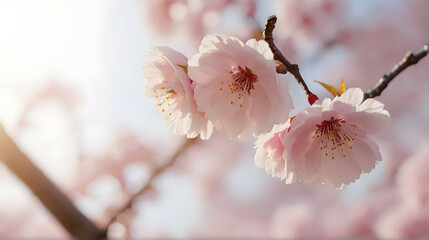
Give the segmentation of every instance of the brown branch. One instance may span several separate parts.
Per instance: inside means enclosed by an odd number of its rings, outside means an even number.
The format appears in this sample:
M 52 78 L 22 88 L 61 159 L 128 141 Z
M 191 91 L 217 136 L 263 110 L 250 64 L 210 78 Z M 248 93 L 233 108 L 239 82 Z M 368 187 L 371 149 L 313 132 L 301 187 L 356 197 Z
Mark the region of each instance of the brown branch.
M 391 71 L 383 75 L 383 76 L 377 83 L 374 87 L 367 91 L 364 95 L 364 100 L 368 99 L 369 98 L 373 98 L 380 95 L 382 92 L 395 77 L 404 70 L 408 67 L 417 63 L 424 57 L 428 54 L 428 44 L 425 44 L 422 50 L 415 54 L 410 51 L 406 53 L 406 54 L 399 63 L 394 66 Z
M 60 223 L 74 238 L 85 239 L 98 239 L 105 238 L 105 230 L 101 230 L 78 210 L 67 196 L 51 181 L 47 177 L 39 168 L 33 164 L 25 154 L 21 151 L 7 134 L 2 126 L 0 124 L 0 160 L 39 198 L 42 203 L 55 217 Z
M 282 64 L 277 65 L 276 68 L 277 73 L 281 74 L 285 74 L 289 72 L 294 76 L 298 83 L 304 91 L 308 98 L 312 94 L 302 77 L 300 73 L 299 68 L 297 64 L 293 64 L 288 61 L 274 43 L 273 32 L 277 19 L 275 15 L 268 17 L 265 27 L 263 35 L 263 39 L 267 42 L 274 56 L 274 60 L 279 60 Z
M 176 151 L 169 159 L 168 161 L 161 166 L 153 170 L 146 183 L 144 187 L 140 189 L 137 193 L 133 194 L 130 198 L 124 205 L 124 206 L 119 209 L 112 219 L 111 219 L 106 228 L 110 225 L 115 222 L 118 217 L 125 212 L 130 208 L 131 208 L 134 202 L 139 196 L 143 194 L 147 191 L 151 189 L 154 179 L 160 175 L 173 165 L 180 155 L 196 142 L 196 138 L 192 138 L 194 139 L 187 139 Z

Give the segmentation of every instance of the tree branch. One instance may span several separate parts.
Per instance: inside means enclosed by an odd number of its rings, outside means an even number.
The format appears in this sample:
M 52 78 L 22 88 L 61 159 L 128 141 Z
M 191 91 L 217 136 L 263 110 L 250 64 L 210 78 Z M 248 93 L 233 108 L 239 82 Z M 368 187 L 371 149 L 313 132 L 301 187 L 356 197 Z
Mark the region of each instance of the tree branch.
M 106 228 L 110 225 L 115 222 L 118 217 L 128 209 L 131 208 L 134 202 L 139 196 L 143 194 L 150 189 L 154 179 L 160 175 L 166 170 L 173 165 L 180 155 L 196 142 L 196 138 L 192 138 L 194 139 L 187 139 L 176 151 L 169 159 L 168 161 L 161 166 L 153 170 L 147 181 L 146 185 L 142 188 L 136 193 L 131 196 L 129 200 L 125 203 L 123 207 L 121 207 L 110 221 L 107 226 Z
M 288 61 L 274 43 L 273 32 L 277 19 L 275 15 L 268 17 L 265 27 L 263 35 L 263 39 L 267 42 L 274 56 L 274 59 L 279 61 L 283 64 L 277 64 L 276 69 L 277 73 L 281 74 L 285 74 L 289 72 L 294 76 L 298 83 L 304 91 L 308 98 L 312 94 L 302 77 L 300 73 L 299 68 L 297 64 L 293 64 Z
M 422 50 L 415 54 L 410 51 L 406 53 L 406 54 L 399 63 L 394 66 L 391 71 L 383 75 L 383 76 L 377 83 L 374 87 L 367 91 L 364 95 L 364 100 L 375 97 L 381 95 L 382 92 L 395 77 L 404 70 L 408 67 L 417 63 L 424 57 L 428 54 L 428 44 L 425 44 Z
M 13 141 L 7 134 L 2 126 L 0 124 L 0 160 L 37 196 L 45 207 L 49 210 L 62 225 L 73 237 L 81 239 L 98 239 L 105 238 L 105 231 L 100 229 L 95 225 L 76 208 L 68 197 L 52 182 L 48 179 L 46 175 L 32 163 L 24 153 L 23 154 Z

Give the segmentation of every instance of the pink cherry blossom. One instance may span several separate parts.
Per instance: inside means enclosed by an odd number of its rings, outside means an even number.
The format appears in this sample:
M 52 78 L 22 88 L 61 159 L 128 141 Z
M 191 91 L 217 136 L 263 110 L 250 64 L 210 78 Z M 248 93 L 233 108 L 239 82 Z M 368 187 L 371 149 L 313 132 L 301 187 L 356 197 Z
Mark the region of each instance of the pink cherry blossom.
M 271 130 L 274 124 L 278 124 L 286 121 L 290 110 L 293 106 L 291 97 L 288 91 L 288 85 L 286 81 L 276 74 L 275 65 L 271 51 L 265 41 L 250 40 L 245 44 L 236 38 L 217 35 L 207 35 L 202 41 L 198 53 L 188 61 L 189 76 L 193 79 L 194 97 L 197 103 L 198 110 L 205 113 L 206 118 L 213 122 L 214 127 L 230 137 L 237 137 L 242 140 L 249 138 L 252 134 L 256 136 Z
M 202 139 L 207 139 L 211 136 L 213 129 L 212 124 L 197 110 L 191 87 L 191 81 L 186 72 L 187 58 L 182 54 L 168 47 L 162 46 L 152 47 L 151 52 L 147 57 L 148 63 L 144 66 L 145 78 L 145 91 L 147 96 L 155 98 L 158 102 L 156 109 L 157 113 L 166 120 L 170 130 L 180 135 L 185 135 L 189 138 L 195 137 L 199 134 Z
M 272 132 L 262 136 L 256 143 L 257 153 L 255 159 L 257 166 L 265 168 L 268 173 L 286 180 L 286 183 L 300 182 L 318 184 L 327 184 L 341 189 L 344 184 L 349 184 L 359 178 L 361 174 L 370 172 L 375 166 L 376 162 L 381 160 L 381 155 L 378 146 L 368 135 L 380 133 L 390 124 L 390 117 L 383 104 L 373 99 L 368 99 L 363 102 L 363 93 L 361 89 L 351 88 L 342 95 L 333 99 L 326 98 L 321 104 L 316 103 L 298 114 L 293 120 L 288 128 L 287 123 L 283 128 L 283 132 L 274 132 L 279 129 L 274 128 Z

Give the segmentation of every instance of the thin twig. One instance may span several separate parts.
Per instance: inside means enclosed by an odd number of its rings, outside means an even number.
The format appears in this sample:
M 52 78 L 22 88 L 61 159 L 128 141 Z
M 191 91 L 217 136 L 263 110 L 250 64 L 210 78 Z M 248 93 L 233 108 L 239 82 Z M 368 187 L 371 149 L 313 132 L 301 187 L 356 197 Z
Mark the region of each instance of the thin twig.
M 263 39 L 267 42 L 274 56 L 274 59 L 279 61 L 283 63 L 276 66 L 277 73 L 284 74 L 290 72 L 294 76 L 298 83 L 304 91 L 308 98 L 311 93 L 301 75 L 297 64 L 293 64 L 288 61 L 274 43 L 273 32 L 277 19 L 275 15 L 268 17 L 265 27 L 263 35 Z
M 106 239 L 105 230 L 100 229 L 77 209 L 69 198 L 38 168 L 30 160 L 17 146 L 0 125 L 0 160 L 39 198 L 42 203 L 68 232 L 75 238 L 82 239 Z
M 417 63 L 424 57 L 428 54 L 428 44 L 425 44 L 422 50 L 415 54 L 410 51 L 406 53 L 406 54 L 399 63 L 394 66 L 391 71 L 383 75 L 383 76 L 377 83 L 374 87 L 367 91 L 364 95 L 364 100 L 368 99 L 369 98 L 373 98 L 380 95 L 382 92 L 395 77 L 404 70 L 408 67 Z
M 140 189 L 137 193 L 133 194 L 130 198 L 124 205 L 125 206 L 121 207 L 110 221 L 107 226 L 107 227 L 116 221 L 117 218 L 128 209 L 131 208 L 135 200 L 140 196 L 147 191 L 151 189 L 154 179 L 160 175 L 166 170 L 173 165 L 180 155 L 191 146 L 193 145 L 196 140 L 196 138 L 192 138 L 194 139 L 187 139 L 176 151 L 169 159 L 168 161 L 161 166 L 152 171 L 152 172 L 147 181 L 144 187 Z

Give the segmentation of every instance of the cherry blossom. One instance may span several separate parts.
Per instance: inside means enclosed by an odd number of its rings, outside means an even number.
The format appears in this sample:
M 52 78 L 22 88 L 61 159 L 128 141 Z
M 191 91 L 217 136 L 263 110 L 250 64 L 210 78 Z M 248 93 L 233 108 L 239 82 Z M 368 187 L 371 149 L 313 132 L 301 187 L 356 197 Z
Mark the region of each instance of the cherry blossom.
M 170 130 L 180 135 L 185 135 L 189 138 L 193 138 L 200 134 L 201 139 L 207 139 L 211 136 L 213 129 L 212 124 L 197 110 L 191 87 L 191 81 L 186 72 L 187 58 L 182 54 L 168 47 L 162 46 L 153 46 L 150 53 L 147 57 L 148 61 L 144 67 L 145 75 L 145 91 L 147 96 L 155 98 L 158 102 L 156 106 L 156 111 L 162 118 L 166 120 Z
M 359 178 L 361 174 L 370 172 L 375 166 L 376 162 L 382 160 L 378 145 L 368 136 L 380 133 L 388 127 L 390 122 L 390 115 L 384 108 L 383 104 L 373 99 L 368 99 L 363 102 L 363 93 L 361 89 L 351 88 L 340 96 L 333 99 L 325 98 L 321 104 L 317 102 L 297 115 L 290 124 L 286 123 L 280 130 L 275 128 L 272 132 L 264 135 L 256 142 L 257 152 L 255 159 L 257 166 L 265 168 L 268 173 L 286 180 L 286 183 L 300 182 L 318 184 L 327 184 L 339 189 Z
M 252 134 L 256 136 L 271 130 L 274 124 L 278 124 L 286 121 L 290 110 L 293 106 L 291 97 L 288 91 L 288 85 L 286 81 L 276 74 L 275 65 L 272 54 L 266 42 L 252 39 L 245 44 L 236 38 L 217 35 L 207 35 L 202 41 L 198 54 L 189 59 L 188 65 L 189 76 L 193 81 L 194 95 L 199 111 L 204 112 L 206 118 L 213 122 L 214 127 L 231 138 L 236 137 L 242 140 L 249 138 Z

